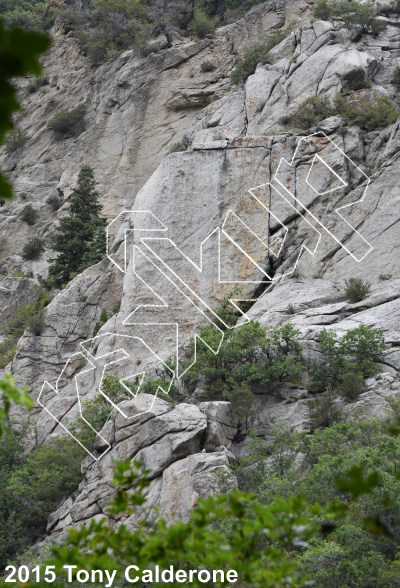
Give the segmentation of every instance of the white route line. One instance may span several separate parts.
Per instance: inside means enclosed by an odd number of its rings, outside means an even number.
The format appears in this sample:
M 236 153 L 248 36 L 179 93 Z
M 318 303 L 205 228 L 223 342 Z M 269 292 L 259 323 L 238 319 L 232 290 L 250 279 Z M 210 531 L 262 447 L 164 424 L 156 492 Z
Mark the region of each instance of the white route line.
M 197 360 L 197 338 L 214 354 L 219 353 L 224 337 L 224 331 L 204 313 L 208 312 L 227 329 L 237 328 L 226 324 L 214 311 L 150 246 L 151 241 L 168 241 L 198 272 L 203 273 L 203 246 L 213 235 L 217 233 L 218 256 L 218 284 L 245 283 L 270 283 L 272 287 L 275 282 L 229 234 L 226 229 L 226 224 L 230 215 L 234 216 L 274 257 L 278 258 L 284 246 L 289 230 L 272 211 L 255 196 L 254 190 L 268 186 L 276 192 L 309 226 L 319 237 L 313 250 L 302 243 L 294 266 L 281 277 L 291 274 L 296 268 L 302 254 L 306 251 L 314 256 L 323 235 L 303 216 L 307 214 L 335 240 L 355 261 L 360 262 L 374 249 L 340 212 L 363 201 L 371 179 L 323 132 L 319 131 L 299 140 L 290 163 L 282 156 L 273 180 L 283 189 L 284 194 L 269 182 L 250 189 L 249 193 L 274 220 L 284 229 L 285 235 L 277 254 L 233 211 L 229 209 L 221 228 L 217 227 L 200 243 L 200 264 L 198 265 L 191 259 L 168 237 L 140 237 L 139 241 L 183 286 L 183 290 L 134 243 L 132 250 L 132 265 L 135 276 L 160 300 L 160 304 L 141 304 L 123 320 L 123 326 L 175 326 L 176 336 L 176 370 L 171 370 L 159 356 L 141 337 L 114 333 L 103 333 L 80 343 L 85 355 L 81 351 L 71 355 L 56 381 L 55 388 L 45 380 L 37 401 L 43 409 L 97 461 L 110 449 L 110 445 L 92 426 L 83 416 L 77 377 L 96 369 L 96 362 L 118 352 L 123 352 L 123 357 L 104 364 L 99 387 L 101 393 L 113 407 L 125 418 L 134 418 L 128 416 L 102 391 L 101 387 L 107 367 L 130 357 L 124 349 L 120 348 L 104 355 L 94 357 L 84 344 L 92 345 L 95 340 L 110 336 L 138 340 L 156 357 L 171 374 L 171 378 L 167 391 L 159 386 L 149 409 L 140 414 L 151 411 L 159 390 L 168 395 L 174 378 L 180 379 Z M 324 225 L 302 203 L 277 177 L 283 163 L 295 169 L 295 161 L 301 144 L 317 135 L 323 135 L 366 179 L 367 183 L 362 197 L 357 200 L 334 210 L 370 249 L 359 259 Z M 181 374 L 179 368 L 179 323 L 145 322 L 127 322 L 136 313 L 145 308 L 168 308 L 168 303 L 137 273 L 136 262 L 137 252 L 182 295 L 220 332 L 221 338 L 217 350 L 212 349 L 196 332 L 194 336 L 194 360 Z M 79 356 L 92 366 L 74 376 L 80 415 L 85 422 L 102 440 L 108 446 L 100 456 L 93 455 L 46 407 L 41 400 L 46 385 L 58 396 L 60 379 L 72 359 Z M 107 227 L 107 258 L 123 273 L 127 273 L 127 237 L 130 232 L 166 232 L 169 228 L 149 210 L 130 211 L 121 211 Z M 268 281 L 233 280 L 227 281 L 221 280 L 221 233 L 247 257 L 255 267 L 267 277 Z M 319 196 L 327 194 L 348 185 L 321 156 L 315 154 L 305 181 Z M 124 229 L 124 268 L 120 266 L 111 254 L 109 247 L 110 228 L 121 216 L 127 214 L 134 218 L 133 228 Z M 308 181 L 317 160 L 323 163 L 328 169 L 343 185 L 320 193 Z M 134 397 L 139 394 L 146 372 L 142 371 L 119 380 L 126 390 Z M 142 228 L 135 226 L 136 215 L 140 224 L 141 215 L 158 223 L 159 228 Z M 235 302 L 254 302 L 266 294 L 268 288 L 256 299 L 230 299 L 230 302 L 248 322 L 249 318 Z M 123 382 L 135 377 L 140 379 L 135 395 Z M 205 312 L 189 297 L 188 292 L 205 307 Z M 301 207 L 299 211 L 289 199 L 288 196 Z

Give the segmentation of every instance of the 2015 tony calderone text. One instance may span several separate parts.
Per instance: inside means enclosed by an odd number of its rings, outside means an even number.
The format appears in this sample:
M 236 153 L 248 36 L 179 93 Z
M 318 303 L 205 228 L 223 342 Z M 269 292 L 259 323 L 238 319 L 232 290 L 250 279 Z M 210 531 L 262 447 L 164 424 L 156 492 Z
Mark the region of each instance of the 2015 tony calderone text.
M 144 582 L 149 583 L 176 583 L 193 582 L 196 578 L 202 583 L 222 583 L 226 581 L 233 583 L 237 581 L 238 575 L 235 570 L 189 570 L 175 569 L 173 565 L 161 570 L 157 564 L 153 569 L 141 569 L 135 565 L 129 565 L 124 572 L 125 580 L 130 583 Z M 7 575 L 4 582 L 43 582 L 52 583 L 56 581 L 55 566 L 36 566 L 32 568 L 25 565 L 17 567 L 10 565 L 5 568 Z M 111 588 L 117 577 L 117 570 L 90 570 L 80 569 L 75 565 L 63 565 L 67 582 L 77 582 L 81 584 L 92 583 L 99 583 L 104 584 L 105 588 Z

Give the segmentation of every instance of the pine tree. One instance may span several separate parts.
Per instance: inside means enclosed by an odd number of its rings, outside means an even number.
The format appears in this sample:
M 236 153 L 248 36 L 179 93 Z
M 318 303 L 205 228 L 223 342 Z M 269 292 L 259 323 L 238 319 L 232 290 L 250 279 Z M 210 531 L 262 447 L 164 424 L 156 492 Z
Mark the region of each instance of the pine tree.
M 81 168 L 78 178 L 78 183 L 71 196 L 68 210 L 69 215 L 61 220 L 56 234 L 53 239 L 52 248 L 60 253 L 49 268 L 49 284 L 56 287 L 60 287 L 66 284 L 76 275 L 91 265 L 101 260 L 106 250 L 106 235 L 103 223 L 97 215 L 103 207 L 98 203 L 98 193 L 95 189 L 94 171 L 91 167 L 86 165 Z

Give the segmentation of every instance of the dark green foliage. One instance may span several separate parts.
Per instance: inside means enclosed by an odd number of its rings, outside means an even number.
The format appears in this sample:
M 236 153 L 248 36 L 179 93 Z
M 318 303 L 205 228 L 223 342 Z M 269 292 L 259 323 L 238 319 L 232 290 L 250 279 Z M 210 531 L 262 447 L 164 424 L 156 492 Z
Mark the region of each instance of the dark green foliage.
M 334 13 L 335 12 L 331 2 L 327 0 L 320 0 L 315 4 L 314 11 L 314 17 L 317 19 L 326 20 L 330 20 Z
M 93 332 L 92 337 L 95 337 L 102 326 L 107 322 L 108 318 L 107 312 L 106 309 L 102 309 L 99 321 L 96 322 Z
M 16 151 L 24 146 L 28 140 L 27 132 L 22 129 L 16 128 L 8 133 L 5 140 L 5 148 L 7 153 L 10 154 Z
M 29 239 L 27 243 L 23 246 L 22 253 L 22 257 L 26 260 L 34 260 L 39 258 L 43 250 L 44 240 L 38 237 L 34 237 Z
M 355 373 L 364 377 L 368 377 L 372 375 L 376 372 L 376 367 L 372 357 L 381 355 L 385 349 L 383 333 L 381 329 L 368 328 L 364 324 L 359 327 L 349 330 L 340 340 L 334 332 L 327 331 L 325 328 L 320 332 L 319 337 L 320 345 L 323 356 L 323 363 L 312 362 L 310 374 L 314 381 L 325 382 L 341 382 L 346 374 L 351 373 Z
M 356 303 L 362 300 L 367 297 L 369 293 L 371 288 L 371 284 L 361 278 L 350 278 L 345 281 L 346 287 L 346 295 L 351 303 Z
M 57 287 L 65 285 L 68 281 L 93 263 L 97 263 L 105 253 L 106 246 L 104 226 L 98 215 L 102 207 L 98 202 L 98 194 L 95 188 L 94 172 L 90 166 L 83 166 L 80 171 L 77 186 L 70 197 L 68 209 L 68 216 L 60 220 L 58 231 L 54 236 L 52 248 L 60 253 L 49 269 L 49 283 Z
M 180 142 L 175 142 L 171 147 L 169 151 L 169 153 L 182 152 L 186 151 L 187 147 Z
M 301 359 L 300 331 L 296 329 L 290 324 L 286 324 L 280 327 L 264 330 L 259 323 L 251 321 L 235 329 L 226 331 L 224 340 L 218 353 L 215 354 L 202 344 L 197 344 L 197 356 L 195 365 L 190 368 L 187 376 L 191 386 L 196 385 L 200 377 L 204 378 L 209 397 L 225 396 L 235 390 L 235 386 L 243 383 L 251 387 L 265 386 L 268 381 L 275 380 L 281 381 L 289 377 L 299 377 L 303 370 Z M 212 327 L 205 326 L 201 330 L 201 335 L 213 349 L 217 349 L 220 336 Z
M 373 98 L 368 99 L 364 96 L 357 97 L 357 100 L 350 101 L 338 93 L 332 104 L 328 96 L 315 96 L 308 99 L 303 102 L 294 113 L 282 116 L 279 121 L 281 125 L 289 125 L 295 129 L 305 130 L 315 126 L 322 120 L 335 114 L 341 115 L 349 126 L 357 125 L 368 131 L 391 124 L 397 120 L 399 113 L 387 97 L 374 95 Z
M 14 558 L 17 552 L 23 550 L 28 544 L 28 538 L 24 534 L 23 523 L 20 516 L 21 506 L 18 500 L 10 490 L 9 485 L 13 472 L 24 465 L 26 459 L 23 452 L 23 434 L 26 433 L 26 427 L 18 429 L 12 428 L 10 434 L 0 439 L 0 570 L 4 569 L 8 560 Z
M 216 68 L 216 67 L 212 62 L 208 61 L 205 61 L 201 63 L 201 71 L 204 72 L 210 72 L 215 70 Z
M 206 12 L 199 8 L 197 8 L 194 13 L 194 16 L 189 25 L 188 29 L 196 38 L 203 39 L 207 37 L 212 37 L 218 22 L 218 17 L 209 17 Z
M 376 10 L 371 6 L 365 4 L 361 4 L 355 1 L 339 1 L 319 0 L 316 4 L 314 10 L 314 17 L 318 19 L 329 20 L 334 16 L 340 17 L 348 29 L 355 29 L 359 30 L 360 34 L 370 33 L 377 35 L 382 32 L 387 28 L 387 24 L 383 21 L 376 18 Z
M 76 137 L 85 130 L 85 125 L 84 118 L 86 109 L 85 105 L 81 104 L 70 110 L 66 109 L 58 112 L 48 121 L 47 126 L 53 130 L 57 139 L 63 139 L 71 137 Z
M 393 78 L 392 83 L 399 87 L 400 85 L 400 66 L 397 66 L 394 72 L 394 74 Z
M 248 433 L 255 422 L 256 414 L 254 407 L 254 396 L 249 385 L 244 382 L 237 382 L 232 378 L 228 378 L 228 386 L 223 391 L 223 397 L 232 403 L 236 414 L 244 425 L 245 432 Z
M 41 67 L 38 61 L 38 56 L 46 50 L 50 43 L 50 39 L 46 36 L 31 32 L 26 32 L 19 28 L 9 29 L 5 28 L 2 20 L 0 20 L 0 52 L 1 56 L 0 65 L 0 144 L 2 144 L 6 133 L 14 128 L 12 117 L 13 113 L 21 107 L 16 97 L 16 89 L 13 83 L 13 79 L 29 74 L 40 75 Z M 11 186 L 0 173 L 0 198 L 12 198 Z
M 268 59 L 268 54 L 270 50 L 278 44 L 288 35 L 288 31 L 277 31 L 267 36 L 260 42 L 256 43 L 251 47 L 245 51 L 242 59 L 236 66 L 231 75 L 232 83 L 237 84 L 242 83 L 246 81 L 248 77 L 254 73 L 257 65 L 260 62 L 266 63 Z
M 364 379 L 362 374 L 358 374 L 353 372 L 345 373 L 341 380 L 340 384 L 338 388 L 340 393 L 345 399 L 349 401 L 357 399 L 360 394 L 364 391 Z
M 18 499 L 20 511 L 19 517 L 26 528 L 27 526 L 33 539 L 45 531 L 48 514 L 55 510 L 59 503 L 74 491 L 78 486 L 82 478 L 81 469 L 81 462 L 86 453 L 80 445 L 69 436 L 52 439 L 29 454 L 23 466 L 15 470 L 9 482 L 9 489 Z
M 31 82 L 27 87 L 28 92 L 30 93 L 34 93 L 42 87 L 49 84 L 49 82 L 48 78 L 37 78 Z
M 248 454 L 231 467 L 238 478 L 239 488 L 246 491 L 251 490 L 262 503 L 269 504 L 277 498 L 285 500 L 302 494 L 308 502 L 326 505 L 331 501 L 340 500 L 348 507 L 348 517 L 344 522 L 332 523 L 328 533 L 318 533 L 310 540 L 308 549 L 292 552 L 292 557 L 299 563 L 301 572 L 310 576 L 318 587 L 341 588 L 363 588 L 367 587 L 394 588 L 397 584 L 400 570 L 398 555 L 400 551 L 398 536 L 400 529 L 400 481 L 398 476 L 400 455 L 400 439 L 388 436 L 386 423 L 376 420 L 354 419 L 348 422 L 341 422 L 314 432 L 315 434 L 293 433 L 288 429 L 270 427 L 267 432 L 268 444 L 251 434 L 246 442 Z M 385 525 L 392 528 L 397 536 L 386 534 L 383 530 Z M 380 529 L 372 527 L 376 520 L 381 521 Z M 364 465 L 362 471 L 358 464 Z
M 290 122 L 295 128 L 306 129 L 313 127 L 320 121 L 334 114 L 334 110 L 331 105 L 330 100 L 328 96 L 315 96 L 305 100 L 291 116 L 282 116 L 279 122 L 285 125 Z
M 28 223 L 28 225 L 34 225 L 37 219 L 37 211 L 33 208 L 34 207 L 30 204 L 26 206 L 21 214 L 21 220 Z
M 60 198 L 54 195 L 54 196 L 49 197 L 46 201 L 46 202 L 51 208 L 52 212 L 54 212 L 58 210 L 62 205 L 62 202 Z
M 322 394 L 318 394 L 315 399 L 309 401 L 310 417 L 313 421 L 316 427 L 330 427 L 334 424 L 343 420 L 343 412 L 338 401 L 337 396 L 332 388 L 328 387 L 326 391 Z
M 13 317 L 8 323 L 4 331 L 7 336 L 5 340 L 0 345 L 0 368 L 4 368 L 12 359 L 17 349 L 17 342 L 27 328 L 35 336 L 40 335 L 43 327 L 44 309 L 52 299 L 47 292 L 42 288 L 38 288 L 36 302 L 26 304 L 19 307 Z

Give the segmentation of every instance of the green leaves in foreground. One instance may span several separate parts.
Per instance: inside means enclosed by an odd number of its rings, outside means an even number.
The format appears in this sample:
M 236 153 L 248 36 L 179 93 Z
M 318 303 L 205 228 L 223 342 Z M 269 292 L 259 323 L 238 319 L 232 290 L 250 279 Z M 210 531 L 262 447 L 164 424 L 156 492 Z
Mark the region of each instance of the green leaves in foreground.
M 33 407 L 34 402 L 32 398 L 27 392 L 28 388 L 22 388 L 15 385 L 14 379 L 11 373 L 8 373 L 0 379 L 0 387 L 2 403 L 2 407 L 0 404 L 0 438 L 3 433 L 8 431 L 7 419 L 12 402 L 25 406 L 30 411 Z
M 13 128 L 12 114 L 21 107 L 16 97 L 16 89 L 11 80 L 16 77 L 20 77 L 29 74 L 40 75 L 41 67 L 37 59 L 40 54 L 46 51 L 50 44 L 50 39 L 45 35 L 26 31 L 17 27 L 8 30 L 0 19 L 0 145 L 3 141 L 5 133 Z M 0 198 L 12 198 L 12 193 L 11 187 L 4 177 L 0 175 Z
M 297 587 L 307 585 L 307 577 L 298 575 L 294 559 L 288 557 L 288 552 L 308 546 L 307 542 L 321 527 L 321 521 L 332 520 L 341 515 L 341 510 L 333 505 L 326 509 L 308 504 L 302 497 L 293 497 L 288 500 L 276 499 L 273 503 L 266 505 L 257 501 L 252 493 L 247 494 L 235 489 L 231 494 L 199 500 L 199 504 L 194 508 L 189 522 L 176 522 L 168 526 L 165 520 L 160 517 L 138 523 L 136 530 L 132 531 L 123 525 L 113 529 L 106 524 L 106 519 L 91 522 L 90 526 L 69 530 L 68 544 L 53 547 L 54 559 L 48 563 L 56 566 L 56 574 L 62 574 L 64 565 L 76 565 L 89 571 L 95 569 L 109 570 L 117 569 L 117 579 L 123 579 L 123 570 L 130 565 L 137 565 L 140 570 L 151 569 L 156 565 L 166 569 L 172 565 L 181 570 L 236 570 L 241 581 L 250 583 L 252 587 L 287 586 Z M 114 483 L 119 486 L 115 500 L 111 503 L 108 513 L 118 515 L 122 512 L 129 513 L 142 505 L 145 500 L 144 490 L 149 483 L 146 472 L 141 471 L 141 464 L 135 463 L 136 470 L 131 471 L 128 461 L 118 464 Z M 201 585 L 196 575 L 192 584 Z

